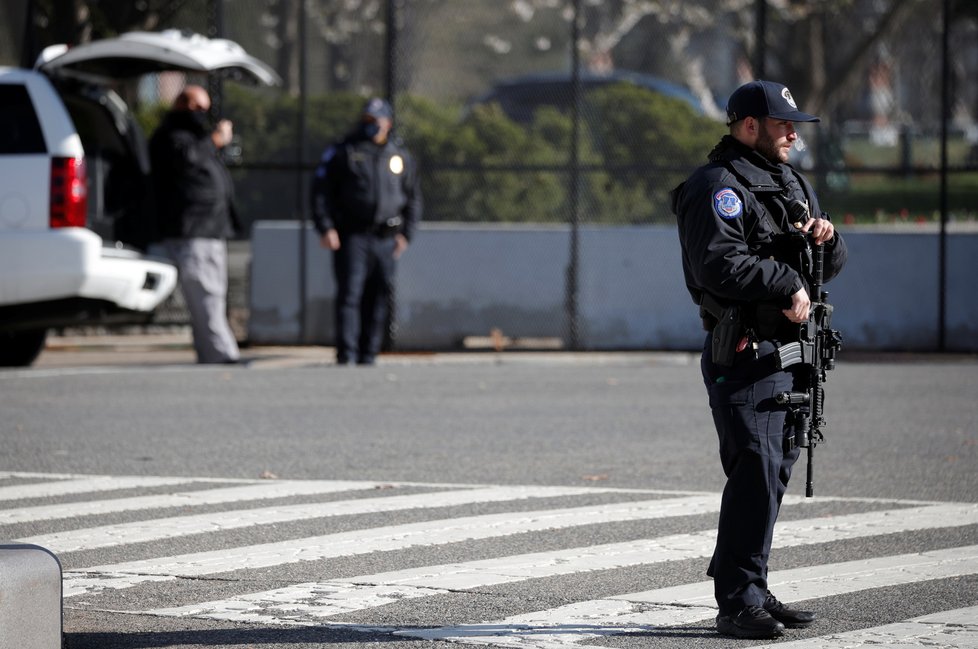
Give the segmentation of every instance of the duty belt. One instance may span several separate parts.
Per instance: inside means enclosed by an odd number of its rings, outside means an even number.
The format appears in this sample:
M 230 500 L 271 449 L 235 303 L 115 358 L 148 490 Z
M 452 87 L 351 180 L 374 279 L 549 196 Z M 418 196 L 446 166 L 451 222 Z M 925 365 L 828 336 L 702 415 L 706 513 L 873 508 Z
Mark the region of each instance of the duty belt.
M 370 230 L 371 233 L 384 238 L 393 236 L 400 232 L 401 227 L 403 220 L 399 215 L 388 219 L 384 222 L 376 224 Z

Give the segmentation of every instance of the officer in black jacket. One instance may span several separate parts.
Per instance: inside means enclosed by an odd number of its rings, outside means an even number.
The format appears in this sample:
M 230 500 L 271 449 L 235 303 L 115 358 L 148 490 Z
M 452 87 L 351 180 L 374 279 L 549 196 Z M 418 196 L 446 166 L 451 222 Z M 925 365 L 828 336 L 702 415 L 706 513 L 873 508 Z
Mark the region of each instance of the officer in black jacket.
M 415 162 L 400 140 L 392 135 L 393 117 L 391 106 L 382 99 L 372 98 L 364 107 L 359 125 L 341 142 L 326 149 L 316 170 L 312 188 L 312 212 L 314 225 L 321 236 L 321 245 L 333 252 L 333 264 L 337 287 L 335 325 L 338 364 L 373 365 L 382 344 L 394 282 L 396 261 L 408 246 L 421 219 L 422 199 Z
M 774 526 L 799 448 L 793 448 L 794 434 L 785 407 L 775 404 L 774 394 L 800 388 L 802 373 L 776 369 L 770 359 L 779 345 L 797 340 L 798 323 L 807 322 L 811 305 L 810 289 L 793 256 L 778 245 L 782 234 L 802 231 L 813 244 L 825 247 L 825 282 L 838 274 L 847 259 L 846 245 L 820 206 L 809 182 L 787 162 L 789 150 L 797 138 L 794 123 L 819 121 L 817 117 L 799 111 L 787 87 L 770 81 L 753 81 L 738 88 L 729 99 L 727 110 L 730 131 L 709 154 L 709 161 L 673 191 L 673 208 L 678 220 L 685 281 L 707 329 L 712 331 L 723 317 L 738 313 L 738 327 L 728 349 L 714 349 L 714 333 L 707 335 L 701 366 L 718 435 L 721 463 L 727 479 L 722 498 L 716 547 L 708 572 L 714 580 L 718 608 L 717 629 L 722 634 L 748 638 L 769 638 L 781 635 L 786 627 L 806 627 L 814 622 L 816 614 L 784 606 L 767 588 L 767 571 Z

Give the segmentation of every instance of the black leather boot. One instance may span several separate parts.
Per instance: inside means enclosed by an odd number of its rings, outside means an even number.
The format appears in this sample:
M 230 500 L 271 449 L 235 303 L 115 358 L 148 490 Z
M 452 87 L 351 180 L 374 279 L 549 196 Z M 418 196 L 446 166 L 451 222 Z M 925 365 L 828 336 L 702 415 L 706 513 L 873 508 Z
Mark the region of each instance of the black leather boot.
M 810 626 L 816 619 L 816 613 L 811 611 L 807 611 L 790 608 L 781 602 L 768 590 L 763 608 L 776 620 L 782 623 L 786 628 L 804 628 Z
M 786 626 L 774 618 L 764 608 L 754 605 L 746 607 L 735 615 L 723 616 L 718 616 L 716 620 L 717 630 L 720 634 L 741 638 L 762 639 L 774 638 L 782 635 Z

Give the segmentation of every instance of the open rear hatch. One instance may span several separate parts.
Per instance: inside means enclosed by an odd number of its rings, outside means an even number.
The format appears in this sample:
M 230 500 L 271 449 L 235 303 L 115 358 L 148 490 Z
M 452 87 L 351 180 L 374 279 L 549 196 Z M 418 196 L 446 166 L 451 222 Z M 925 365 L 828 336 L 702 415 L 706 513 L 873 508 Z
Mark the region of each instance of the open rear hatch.
M 132 32 L 75 46 L 53 45 L 43 50 L 34 67 L 52 79 L 74 122 L 85 149 L 89 186 L 88 227 L 109 242 L 119 242 L 145 250 L 153 238 L 154 222 L 149 187 L 149 163 L 146 139 L 124 101 L 113 89 L 124 83 L 134 84 L 145 75 L 163 72 L 177 72 L 213 76 L 254 85 L 281 85 L 281 79 L 270 66 L 250 55 L 237 43 L 224 39 L 212 39 L 187 31 L 169 30 L 160 32 Z
M 124 79 L 138 77 L 144 74 L 165 71 L 216 73 L 234 80 L 267 85 L 281 85 L 281 79 L 272 68 L 260 60 L 247 54 L 241 46 L 227 39 L 211 39 L 198 34 L 176 30 L 168 30 L 160 32 L 129 32 L 116 37 L 73 46 L 59 45 L 50 46 L 41 53 L 35 67 L 51 76 L 56 74 L 94 79 Z

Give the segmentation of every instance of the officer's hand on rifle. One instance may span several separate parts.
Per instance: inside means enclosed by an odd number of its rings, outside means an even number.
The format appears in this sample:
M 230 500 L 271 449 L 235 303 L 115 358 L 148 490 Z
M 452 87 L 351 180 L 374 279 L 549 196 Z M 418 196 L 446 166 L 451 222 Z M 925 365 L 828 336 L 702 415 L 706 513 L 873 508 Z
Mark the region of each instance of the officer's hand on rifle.
M 813 241 L 816 245 L 820 245 L 832 239 L 834 235 L 834 226 L 829 220 L 821 218 L 811 218 L 799 229 L 803 232 L 812 234 Z
M 791 322 L 800 324 L 808 321 L 811 302 L 807 292 L 802 288 L 791 296 L 792 303 L 791 307 L 782 311 Z

